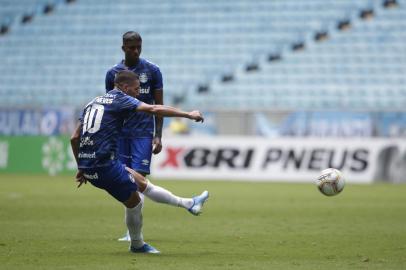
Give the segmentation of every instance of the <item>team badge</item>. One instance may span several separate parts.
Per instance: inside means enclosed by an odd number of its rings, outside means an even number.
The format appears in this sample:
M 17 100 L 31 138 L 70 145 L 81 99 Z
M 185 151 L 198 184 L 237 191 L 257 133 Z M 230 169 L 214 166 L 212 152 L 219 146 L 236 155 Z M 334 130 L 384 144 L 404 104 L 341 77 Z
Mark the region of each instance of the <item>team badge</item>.
M 141 83 L 146 83 L 148 81 L 148 77 L 147 77 L 146 73 L 142 73 L 139 75 L 139 79 Z

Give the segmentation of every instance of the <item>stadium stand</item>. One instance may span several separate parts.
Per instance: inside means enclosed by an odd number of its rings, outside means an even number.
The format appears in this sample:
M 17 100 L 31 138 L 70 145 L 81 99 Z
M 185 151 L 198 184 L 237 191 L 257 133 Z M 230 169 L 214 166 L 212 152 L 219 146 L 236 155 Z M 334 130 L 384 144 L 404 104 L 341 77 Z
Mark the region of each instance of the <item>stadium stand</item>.
M 61 4 L 65 0 L 23 0 L 19 1 L 9 0 L 0 1 L 1 6 L 0 13 L 0 24 L 8 28 L 13 27 L 21 23 L 27 23 L 33 20 L 34 17 L 41 14 L 48 14 L 52 12 L 56 6 Z
M 225 83 L 220 81 L 214 82 L 209 95 L 200 95 L 194 98 L 192 106 L 208 106 L 225 109 L 229 108 L 251 109 L 254 105 L 255 109 L 278 109 L 295 110 L 300 109 L 315 110 L 319 109 L 330 110 L 339 109 L 362 110 L 399 110 L 404 108 L 406 104 L 406 80 L 404 76 L 406 69 L 406 50 L 405 46 L 406 36 L 404 31 L 406 24 L 406 11 L 403 6 L 395 9 L 385 9 L 380 5 L 370 6 L 374 11 L 373 17 L 367 20 L 353 16 L 349 31 L 341 31 L 330 28 L 329 33 L 330 38 L 324 42 L 315 41 L 308 38 L 305 42 L 305 49 L 298 51 L 286 49 L 283 53 L 283 61 L 269 61 L 262 59 L 257 72 L 251 72 L 237 71 L 233 81 Z M 225 96 L 228 101 L 219 100 L 218 96 Z
M 56 105 L 80 106 L 95 95 L 102 93 L 104 86 L 104 76 L 107 69 L 122 58 L 120 34 L 128 30 L 138 30 L 144 38 L 143 56 L 160 65 L 163 72 L 167 103 L 182 102 L 185 107 L 214 108 L 246 108 L 254 106 L 260 109 L 328 108 L 332 107 L 377 109 L 394 108 L 404 105 L 405 88 L 404 80 L 401 75 L 405 71 L 404 35 L 401 30 L 405 23 L 404 0 L 397 8 L 385 9 L 382 1 L 322 0 L 297 1 L 293 0 L 277 1 L 222 0 L 213 2 L 200 1 L 136 1 L 80 0 L 71 5 L 62 5 L 54 11 L 52 16 L 38 16 L 29 24 L 15 26 L 9 34 L 0 37 L 0 74 L 1 107 Z M 337 23 L 343 20 L 351 21 L 351 28 L 345 32 L 335 29 Z M 375 14 L 368 20 L 359 17 L 359 12 L 366 8 L 372 8 Z M 317 42 L 313 40 L 315 33 L 324 33 L 325 42 Z M 358 97 L 366 95 L 367 99 L 359 101 Z M 35 7 L 46 2 L 38 0 Z M 292 45 L 297 45 L 293 52 Z M 345 55 L 337 57 L 338 53 Z

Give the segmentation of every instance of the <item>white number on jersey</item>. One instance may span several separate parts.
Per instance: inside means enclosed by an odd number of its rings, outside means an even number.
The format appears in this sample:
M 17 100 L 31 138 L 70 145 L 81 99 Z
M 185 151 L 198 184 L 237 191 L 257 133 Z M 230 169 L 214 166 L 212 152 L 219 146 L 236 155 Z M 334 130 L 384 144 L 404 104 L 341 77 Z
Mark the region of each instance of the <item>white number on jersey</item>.
M 99 104 L 91 104 L 87 109 L 84 117 L 83 130 L 83 134 L 86 132 L 92 133 L 96 133 L 100 128 L 102 119 L 104 112 L 104 106 Z

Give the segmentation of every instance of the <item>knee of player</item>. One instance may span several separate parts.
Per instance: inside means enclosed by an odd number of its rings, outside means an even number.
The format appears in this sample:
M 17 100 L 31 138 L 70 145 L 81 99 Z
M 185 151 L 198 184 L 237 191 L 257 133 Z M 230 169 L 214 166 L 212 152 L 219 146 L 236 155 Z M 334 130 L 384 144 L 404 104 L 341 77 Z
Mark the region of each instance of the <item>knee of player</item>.
M 138 180 L 140 181 L 137 181 L 138 191 L 140 192 L 144 192 L 147 186 L 148 182 L 148 180 L 144 177 L 143 176 L 139 178 L 142 178 Z
M 142 203 L 142 201 L 138 193 L 139 192 L 133 192 L 128 200 L 124 201 L 123 204 L 128 208 L 132 208 L 136 207 L 139 203 Z

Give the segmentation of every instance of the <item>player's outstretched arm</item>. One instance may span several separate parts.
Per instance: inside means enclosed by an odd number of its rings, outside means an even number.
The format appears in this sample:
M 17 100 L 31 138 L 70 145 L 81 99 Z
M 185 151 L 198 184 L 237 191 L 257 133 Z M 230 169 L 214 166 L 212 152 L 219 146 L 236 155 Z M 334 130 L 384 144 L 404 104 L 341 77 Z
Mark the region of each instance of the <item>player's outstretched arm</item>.
M 201 122 L 205 121 L 201 113 L 197 110 L 189 112 L 186 112 L 174 107 L 163 105 L 150 105 L 142 102 L 137 108 L 137 112 L 138 111 L 149 113 L 155 115 L 166 117 L 180 117 L 187 118 L 193 120 L 197 122 Z

